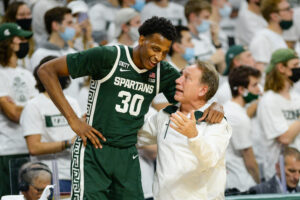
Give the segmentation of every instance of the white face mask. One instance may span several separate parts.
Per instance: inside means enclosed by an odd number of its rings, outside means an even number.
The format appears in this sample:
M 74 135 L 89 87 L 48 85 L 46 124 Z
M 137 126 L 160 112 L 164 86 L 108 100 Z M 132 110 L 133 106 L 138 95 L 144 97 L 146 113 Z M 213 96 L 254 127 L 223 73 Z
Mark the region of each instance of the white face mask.
M 138 40 L 140 35 L 139 36 L 138 27 L 130 27 L 129 34 L 131 38 L 134 42 Z

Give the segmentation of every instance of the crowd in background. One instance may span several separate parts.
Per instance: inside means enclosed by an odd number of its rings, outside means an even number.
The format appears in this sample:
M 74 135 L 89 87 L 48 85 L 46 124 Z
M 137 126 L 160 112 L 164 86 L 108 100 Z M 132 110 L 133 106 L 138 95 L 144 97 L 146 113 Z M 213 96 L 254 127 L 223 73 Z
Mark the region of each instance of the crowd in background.
M 299 192 L 300 164 L 300 49 L 300 1 L 292 0 L 155 0 L 28 0 L 21 1 L 5 0 L 0 3 L 0 172 L 0 196 L 11 194 L 10 173 L 10 160 L 29 158 L 33 162 L 46 164 L 51 168 L 51 161 L 55 160 L 57 164 L 60 193 L 68 193 L 71 189 L 70 164 L 71 156 L 70 150 L 75 139 L 75 134 L 69 126 L 66 120 L 52 102 L 37 75 L 37 70 L 43 63 L 68 54 L 104 45 L 120 45 L 135 46 L 139 41 L 138 27 L 145 21 L 153 16 L 165 17 L 171 21 L 176 28 L 177 36 L 170 49 L 167 60 L 179 71 L 198 60 L 210 62 L 214 65 L 219 73 L 219 89 L 211 101 L 223 105 L 225 116 L 234 131 L 226 153 L 226 165 L 227 173 L 226 194 Z M 59 81 L 64 92 L 77 115 L 85 119 L 90 77 L 75 79 L 63 76 Z M 143 188 L 145 199 L 153 198 L 152 190 L 153 176 L 155 170 L 156 146 L 152 145 L 139 149 Z M 45 185 L 36 186 L 41 182 L 28 178 L 26 187 L 19 187 L 27 199 L 37 199 Z M 163 94 L 158 94 L 153 101 L 147 116 L 157 112 L 169 104 Z M 21 173 L 21 179 L 28 172 L 40 170 L 44 173 L 51 170 L 42 165 Z

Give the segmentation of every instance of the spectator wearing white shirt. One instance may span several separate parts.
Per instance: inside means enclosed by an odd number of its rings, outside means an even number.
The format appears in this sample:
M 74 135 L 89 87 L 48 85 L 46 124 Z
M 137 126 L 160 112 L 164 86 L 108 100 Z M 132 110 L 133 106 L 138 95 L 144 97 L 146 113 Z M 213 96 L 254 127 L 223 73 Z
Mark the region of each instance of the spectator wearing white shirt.
M 253 146 L 251 135 L 251 121 L 247 114 L 246 104 L 257 99 L 260 93 L 259 83 L 261 74 L 258 70 L 247 66 L 241 66 L 232 70 L 229 76 L 229 83 L 233 98 L 224 105 L 225 115 L 232 128 L 232 135 L 226 154 L 227 183 L 226 188 L 236 188 L 240 191 L 243 192 L 247 190 L 252 186 L 260 182 L 259 169 L 254 155 L 252 146 Z
M 262 143 L 264 146 L 264 152 L 260 152 L 264 155 L 265 161 L 264 165 L 266 178 L 269 179 L 275 174 L 275 164 L 278 160 L 280 153 L 281 147 L 287 145 L 294 147 L 299 150 L 300 148 L 300 135 L 299 137 L 300 129 L 300 96 L 290 90 L 295 82 L 299 81 L 300 77 L 299 58 L 293 50 L 289 49 L 279 49 L 272 54 L 272 58 L 266 72 L 267 72 L 264 95 L 262 96 L 258 105 L 257 115 L 260 126 L 263 132 L 262 135 Z
M 235 36 L 237 44 L 239 44 L 249 46 L 250 43 L 255 34 L 255 32 L 257 32 L 267 27 L 267 25 L 268 25 L 266 21 L 263 17 L 260 9 L 260 5 L 262 0 L 247 0 L 247 5 L 245 9 L 241 10 L 239 12 L 236 24 Z
M 208 61 L 212 63 L 217 66 L 221 72 L 225 66 L 224 56 L 224 52 L 221 48 L 221 44 L 218 38 L 218 33 L 214 33 L 215 37 L 212 38 L 213 42 L 204 34 L 210 29 L 211 23 L 209 19 L 211 15 L 211 5 L 207 1 L 191 0 L 186 3 L 185 8 L 185 15 L 188 22 L 188 27 L 191 33 L 193 38 L 192 42 L 194 43 L 195 49 L 195 58 L 202 61 Z
M 286 48 L 288 47 L 283 37 L 283 30 L 289 29 L 293 23 L 293 12 L 287 0 L 263 0 L 261 3 L 261 11 L 263 16 L 268 23 L 268 27 L 263 29 L 255 34 L 255 35 L 251 41 L 249 48 L 254 58 L 258 63 L 258 67 L 263 71 L 268 64 L 271 58 L 272 53 L 276 50 L 282 48 Z

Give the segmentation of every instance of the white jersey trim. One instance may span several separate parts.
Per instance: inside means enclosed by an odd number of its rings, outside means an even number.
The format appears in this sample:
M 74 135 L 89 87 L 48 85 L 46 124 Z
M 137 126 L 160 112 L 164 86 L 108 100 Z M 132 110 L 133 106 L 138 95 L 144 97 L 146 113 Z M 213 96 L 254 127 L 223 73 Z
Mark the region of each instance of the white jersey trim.
M 127 58 L 130 64 L 136 72 L 141 73 L 143 73 L 149 70 L 145 69 L 139 69 L 134 63 L 131 58 L 128 47 L 126 46 L 124 46 L 126 53 Z
M 160 61 L 157 66 L 157 75 L 156 90 L 156 96 L 159 92 L 160 87 L 159 89 L 160 86 Z

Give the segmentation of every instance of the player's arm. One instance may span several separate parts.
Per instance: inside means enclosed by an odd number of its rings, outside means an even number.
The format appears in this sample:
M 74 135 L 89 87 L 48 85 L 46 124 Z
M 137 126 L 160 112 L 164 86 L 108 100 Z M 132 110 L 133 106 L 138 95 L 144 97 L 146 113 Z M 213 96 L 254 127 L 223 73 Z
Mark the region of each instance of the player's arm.
M 6 117 L 10 120 L 16 123 L 19 123 L 20 118 L 23 107 L 21 106 L 16 105 L 12 100 L 11 98 L 7 96 L 2 96 L 4 97 L 0 97 L 0 108 Z
M 96 135 L 98 135 L 101 139 L 105 141 L 105 139 L 100 132 L 88 125 L 87 123 L 80 120 L 66 99 L 64 95 L 58 79 L 59 76 L 68 76 L 69 74 L 66 58 L 65 56 L 52 60 L 42 65 L 38 72 L 39 77 L 43 84 L 47 92 L 54 103 L 67 120 L 74 132 L 81 137 L 86 146 L 86 138 L 88 138 L 96 148 L 103 148 L 99 141 Z
M 247 170 L 251 176 L 252 176 L 256 183 L 259 183 L 260 181 L 259 170 L 258 165 L 255 158 L 252 147 L 251 147 L 241 150 L 241 154 L 242 154 L 245 165 Z

